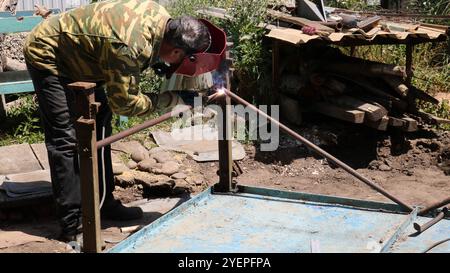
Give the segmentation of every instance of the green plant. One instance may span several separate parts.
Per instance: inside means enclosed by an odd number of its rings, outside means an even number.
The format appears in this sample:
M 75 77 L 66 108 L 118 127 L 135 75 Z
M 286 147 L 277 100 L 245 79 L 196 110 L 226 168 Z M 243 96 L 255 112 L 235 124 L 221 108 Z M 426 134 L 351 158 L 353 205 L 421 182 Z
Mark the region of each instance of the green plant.
M 21 95 L 16 101 L 16 105 L 12 107 L 8 110 L 7 117 L 4 122 L 0 126 L 1 131 L 0 138 L 0 144 L 1 146 L 5 145 L 23 143 L 36 143 L 44 141 L 44 134 L 40 122 L 38 106 L 34 95 Z

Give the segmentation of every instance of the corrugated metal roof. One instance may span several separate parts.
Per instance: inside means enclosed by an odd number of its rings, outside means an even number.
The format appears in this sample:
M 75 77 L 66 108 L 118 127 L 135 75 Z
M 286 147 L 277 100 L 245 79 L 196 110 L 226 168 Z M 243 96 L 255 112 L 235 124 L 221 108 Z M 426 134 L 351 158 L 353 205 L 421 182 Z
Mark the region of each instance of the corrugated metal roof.
M 38 4 L 50 9 L 59 9 L 63 11 L 69 8 L 72 8 L 88 4 L 92 1 L 88 0 L 19 0 L 18 3 L 17 7 L 17 11 L 23 11 L 34 10 L 34 4 Z
M 387 43 L 398 43 L 413 42 L 417 43 L 435 41 L 443 41 L 447 39 L 448 29 L 431 26 L 422 25 L 418 24 L 414 30 L 406 31 L 386 31 L 379 27 L 377 27 L 367 32 L 365 32 L 359 29 L 353 29 L 343 32 L 337 32 L 326 35 L 308 35 L 297 29 L 271 26 L 269 32 L 266 36 L 270 38 L 290 43 L 290 44 L 299 45 L 308 43 L 312 41 L 347 45 Z

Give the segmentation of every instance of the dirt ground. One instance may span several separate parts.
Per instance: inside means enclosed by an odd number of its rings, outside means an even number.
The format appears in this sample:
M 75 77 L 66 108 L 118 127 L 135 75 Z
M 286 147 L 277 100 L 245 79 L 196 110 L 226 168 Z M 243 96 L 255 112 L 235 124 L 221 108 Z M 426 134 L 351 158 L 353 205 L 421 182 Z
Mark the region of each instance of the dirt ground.
M 414 205 L 426 205 L 449 196 L 450 188 L 450 133 L 433 129 L 423 128 L 418 132 L 404 135 L 393 132 L 380 133 L 373 130 L 331 120 L 312 120 L 311 123 L 295 129 L 300 133 L 358 171 L 407 203 Z M 279 150 L 272 152 L 261 152 L 258 145 L 245 145 L 247 157 L 238 163 L 245 172 L 236 179 L 241 184 L 312 193 L 386 202 L 391 202 L 381 195 L 328 161 L 315 155 L 301 144 L 285 135 L 281 135 Z M 0 249 L 0 252 L 73 252 L 69 246 L 55 239 L 58 232 L 58 227 L 50 205 L 44 205 L 35 212 L 9 211 L 9 220 L 0 222 L 0 231 L 20 231 L 43 238 L 43 240 L 12 247 Z M 122 240 L 129 234 L 121 234 L 118 227 L 136 224 L 147 225 L 174 206 L 160 206 L 155 209 L 156 214 L 134 223 L 104 223 L 103 236 L 109 239 L 108 248 Z M 202 175 L 210 186 L 218 181 L 217 171 L 218 162 L 198 163 L 191 159 L 187 158 L 182 162 L 195 172 Z M 136 185 L 128 188 L 116 187 L 115 197 L 127 203 L 143 199 L 141 188 Z M 199 194 L 199 189 L 191 195 Z

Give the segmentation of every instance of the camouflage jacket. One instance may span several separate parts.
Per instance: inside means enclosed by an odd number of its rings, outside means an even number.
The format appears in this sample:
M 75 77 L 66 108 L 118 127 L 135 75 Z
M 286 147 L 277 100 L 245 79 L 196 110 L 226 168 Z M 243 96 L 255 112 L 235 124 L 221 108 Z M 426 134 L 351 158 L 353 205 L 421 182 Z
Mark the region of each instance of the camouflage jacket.
M 24 49 L 25 60 L 37 69 L 50 71 L 54 75 L 65 77 L 75 81 L 87 81 L 104 83 L 110 107 L 117 114 L 128 116 L 145 114 L 152 110 L 152 104 L 149 98 L 139 91 L 140 73 L 156 61 L 166 24 L 170 16 L 164 8 L 153 1 L 145 0 L 109 0 L 81 7 L 49 18 L 34 28 L 27 38 Z

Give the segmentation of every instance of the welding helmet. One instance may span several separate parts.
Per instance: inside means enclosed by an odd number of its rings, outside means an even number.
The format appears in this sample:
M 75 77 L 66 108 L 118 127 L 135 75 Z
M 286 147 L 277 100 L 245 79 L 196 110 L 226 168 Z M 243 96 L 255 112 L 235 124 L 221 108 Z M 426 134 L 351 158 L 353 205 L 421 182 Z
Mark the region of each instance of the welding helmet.
M 201 22 L 208 28 L 211 37 L 209 46 L 206 50 L 202 52 L 192 53 L 187 53 L 187 55 L 178 66 L 174 66 L 170 68 L 168 75 L 177 74 L 183 75 L 191 77 L 197 76 L 217 69 L 225 57 L 226 49 L 226 41 L 227 41 L 225 32 L 214 25 L 208 21 L 204 19 L 197 19 Z

